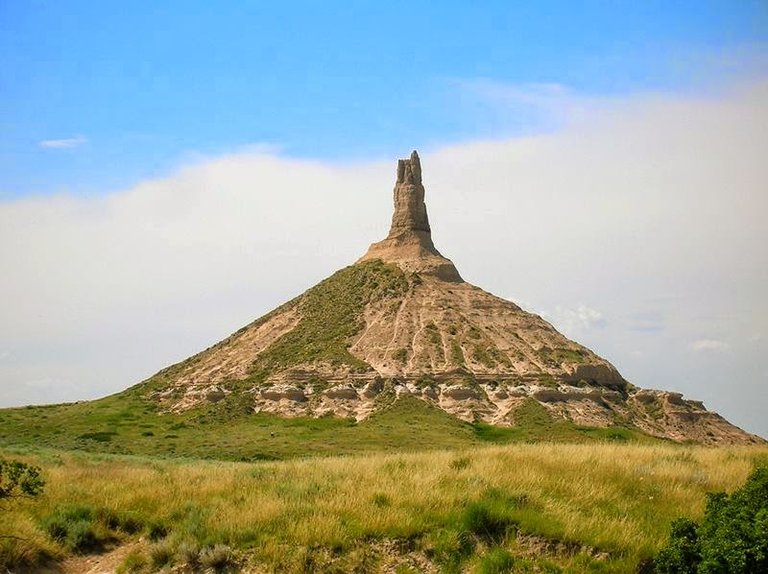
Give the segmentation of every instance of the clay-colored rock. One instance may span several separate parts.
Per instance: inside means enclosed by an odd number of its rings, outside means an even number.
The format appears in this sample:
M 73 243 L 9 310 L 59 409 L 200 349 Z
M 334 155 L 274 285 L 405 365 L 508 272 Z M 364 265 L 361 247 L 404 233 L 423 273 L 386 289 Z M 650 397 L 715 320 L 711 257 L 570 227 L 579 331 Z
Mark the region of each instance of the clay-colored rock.
M 468 386 L 458 385 L 453 385 L 447 387 L 442 390 L 442 395 L 450 398 L 456 400 L 479 399 L 481 395 L 478 390 Z
M 433 244 L 426 206 L 424 201 L 425 191 L 421 178 L 421 165 L 417 152 L 413 151 L 409 159 L 401 159 L 398 163 L 396 184 L 394 190 L 394 211 L 390 230 L 386 239 L 371 245 L 368 251 L 358 262 L 379 259 L 396 264 L 408 272 L 429 274 L 438 277 L 443 281 L 462 282 L 461 277 L 452 262 L 441 255 Z
M 273 401 L 288 400 L 296 402 L 303 402 L 308 399 L 303 390 L 291 385 L 276 385 L 263 389 L 260 393 L 262 397 Z
M 357 400 L 359 398 L 356 390 L 352 386 L 348 385 L 338 385 L 326 391 L 325 394 L 328 398 L 336 399 Z

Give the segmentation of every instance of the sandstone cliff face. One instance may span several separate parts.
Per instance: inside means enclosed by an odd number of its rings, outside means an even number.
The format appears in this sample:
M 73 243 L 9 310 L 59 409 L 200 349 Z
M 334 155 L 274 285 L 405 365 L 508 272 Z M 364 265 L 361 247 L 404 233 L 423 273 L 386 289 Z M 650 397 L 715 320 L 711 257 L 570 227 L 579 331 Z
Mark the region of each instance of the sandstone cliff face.
M 362 420 L 404 395 L 414 396 L 465 421 L 515 427 L 517 414 L 525 405 L 536 404 L 551 418 L 593 427 L 628 426 L 654 436 L 707 443 L 748 443 L 761 441 L 705 409 L 701 403 L 684 400 L 680 394 L 638 389 L 628 383 L 608 361 L 560 334 L 545 320 L 463 281 L 452 262 L 441 255 L 432 243 L 418 156 L 414 151 L 410 158 L 398 163 L 392 223 L 388 237 L 372 246 L 359 261 L 214 346 L 154 376 L 153 395 L 167 410 L 179 411 L 239 395 L 254 412 L 268 412 L 289 417 L 334 415 Z

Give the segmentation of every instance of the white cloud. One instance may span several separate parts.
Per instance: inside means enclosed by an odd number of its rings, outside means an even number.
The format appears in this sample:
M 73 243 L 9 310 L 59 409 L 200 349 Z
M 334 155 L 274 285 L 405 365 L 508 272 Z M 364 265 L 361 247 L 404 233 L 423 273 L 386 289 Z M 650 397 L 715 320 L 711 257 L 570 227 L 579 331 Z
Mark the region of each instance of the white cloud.
M 43 140 L 38 143 L 39 147 L 46 149 L 71 149 L 87 143 L 87 138 L 80 136 L 75 136 L 77 137 L 60 139 Z
M 577 334 L 581 331 L 597 327 L 603 327 L 607 324 L 602 312 L 583 304 L 580 304 L 574 308 L 569 308 L 557 305 L 553 311 L 542 313 L 543 317 L 550 321 L 557 328 L 562 332 L 567 335 Z
M 556 83 L 541 83 L 509 84 L 490 79 L 481 78 L 456 81 L 463 105 L 469 108 L 463 112 L 476 116 L 479 123 L 488 123 L 496 133 L 500 132 L 515 133 L 538 132 L 555 129 L 578 111 L 580 101 L 567 86 Z
M 716 98 L 641 96 L 600 102 L 576 101 L 577 117 L 552 134 L 450 145 L 421 155 L 435 245 L 456 263 L 464 278 L 494 293 L 514 293 L 527 309 L 550 309 L 555 323 L 616 365 L 626 378 L 639 386 L 669 388 L 701 400 L 748 429 L 768 435 L 760 398 L 764 392 L 764 344 L 740 344 L 751 334 L 768 330 L 768 275 L 764 272 L 768 169 L 768 83 L 759 83 Z M 391 214 L 394 158 L 368 163 L 329 164 L 286 158 L 259 148 L 216 158 L 203 158 L 168 175 L 110 195 L 33 197 L 0 202 L 0 348 L 14 351 L 0 363 L 0 404 L 91 398 L 124 388 L 168 364 L 199 351 L 355 259 L 386 234 Z M 697 360 L 685 341 L 699 341 L 700 333 L 714 333 L 732 345 L 720 365 Z M 24 382 L 55 380 L 44 392 Z
M 709 339 L 701 339 L 693 342 L 689 345 L 692 350 L 696 352 L 716 352 L 720 353 L 730 350 L 730 345 L 724 341 Z

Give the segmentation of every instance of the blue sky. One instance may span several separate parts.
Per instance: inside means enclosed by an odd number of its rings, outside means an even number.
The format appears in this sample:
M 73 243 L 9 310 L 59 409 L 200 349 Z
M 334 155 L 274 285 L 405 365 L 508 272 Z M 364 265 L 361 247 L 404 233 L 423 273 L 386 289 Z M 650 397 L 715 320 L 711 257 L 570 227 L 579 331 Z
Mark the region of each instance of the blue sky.
M 480 81 L 515 85 L 554 84 L 583 95 L 601 96 L 647 91 L 682 91 L 715 89 L 725 76 L 742 74 L 758 60 L 768 36 L 768 5 L 763 1 L 591 2 L 214 2 L 0 2 L 0 198 L 60 192 L 97 193 L 124 188 L 140 180 L 160 175 L 193 157 L 225 153 L 255 144 L 270 144 L 287 156 L 339 161 L 389 157 L 411 147 L 432 148 L 451 143 L 548 129 L 547 119 L 527 108 L 500 115 L 473 82 Z

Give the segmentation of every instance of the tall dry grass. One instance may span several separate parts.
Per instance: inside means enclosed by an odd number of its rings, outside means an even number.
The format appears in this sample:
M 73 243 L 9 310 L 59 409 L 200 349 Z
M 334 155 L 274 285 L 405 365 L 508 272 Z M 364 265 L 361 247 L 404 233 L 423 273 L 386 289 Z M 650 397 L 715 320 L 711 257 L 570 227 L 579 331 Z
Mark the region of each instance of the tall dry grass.
M 54 542 L 45 532 L 45 522 L 63 508 L 87 507 L 106 519 L 112 544 L 157 531 L 173 549 L 183 545 L 207 548 L 225 544 L 254 564 L 299 571 L 307 565 L 307 551 L 337 555 L 360 553 L 365 544 L 394 539 L 411 541 L 410 547 L 438 561 L 449 537 L 467 528 L 468 507 L 506 521 L 518 534 L 479 544 L 473 551 L 476 556 L 496 544 L 515 554 L 531 553 L 530 539 L 553 543 L 540 545 L 541 558 L 566 571 L 578 571 L 585 552 L 603 564 L 603 571 L 630 571 L 640 561 L 654 554 L 666 540 L 670 522 L 679 515 L 699 517 L 703 512 L 707 492 L 733 490 L 742 484 L 758 459 L 768 460 L 768 449 L 593 444 L 585 445 L 526 444 L 461 451 L 317 459 L 251 464 L 198 461 L 163 461 L 66 453 L 0 454 L 42 466 L 48 485 L 38 501 L 27 501 L 4 509 L 0 535 L 21 533 L 27 542 L 4 538 L 0 543 L 0 559 L 10 564 L 22 553 L 59 558 L 71 552 L 63 542 Z M 460 568 L 471 568 L 481 558 L 469 556 Z M 124 532 L 121 524 L 139 525 L 135 533 Z

